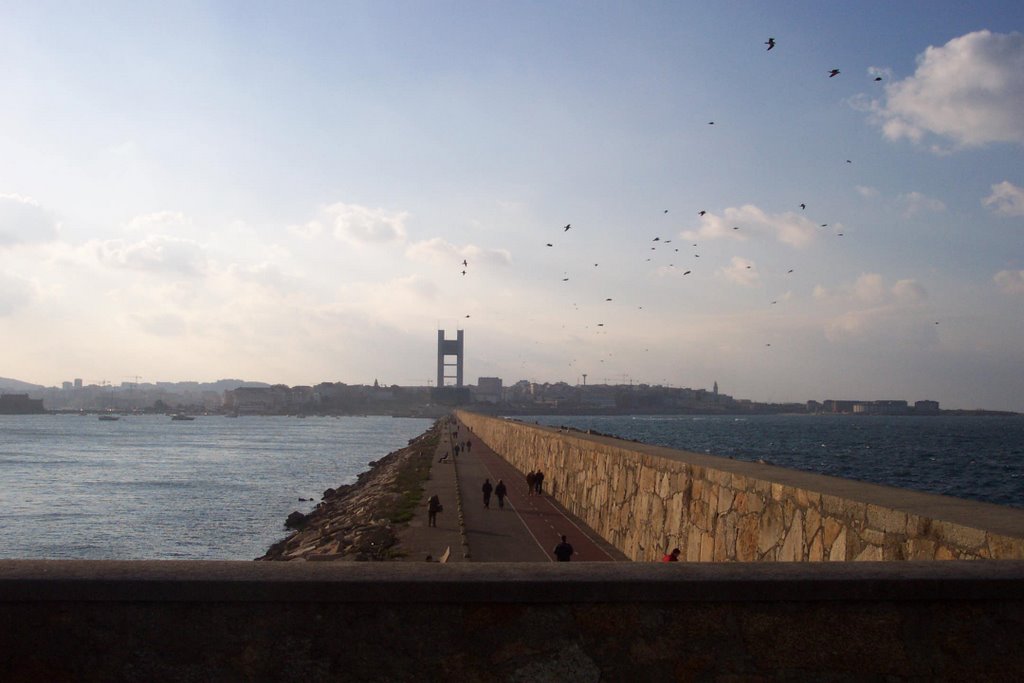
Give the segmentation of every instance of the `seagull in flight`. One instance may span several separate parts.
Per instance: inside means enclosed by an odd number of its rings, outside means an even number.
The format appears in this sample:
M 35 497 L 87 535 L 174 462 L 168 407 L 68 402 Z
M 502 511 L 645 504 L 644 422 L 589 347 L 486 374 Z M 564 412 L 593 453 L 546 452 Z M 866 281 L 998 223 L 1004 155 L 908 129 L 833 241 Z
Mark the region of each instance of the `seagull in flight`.
M 699 216 L 704 216 L 707 212 L 704 210 L 702 210 L 698 212 Z
M 775 47 L 776 43 L 775 39 L 771 37 L 763 44 L 769 45 L 768 46 L 767 50 L 769 51 Z
M 568 225 L 564 226 L 563 231 L 566 232 L 571 228 L 571 224 L 566 224 Z
M 841 73 L 839 69 L 831 69 L 829 73 L 829 78 L 835 77 Z
M 800 206 L 801 209 L 804 210 L 806 209 L 806 205 L 805 203 L 801 203 Z

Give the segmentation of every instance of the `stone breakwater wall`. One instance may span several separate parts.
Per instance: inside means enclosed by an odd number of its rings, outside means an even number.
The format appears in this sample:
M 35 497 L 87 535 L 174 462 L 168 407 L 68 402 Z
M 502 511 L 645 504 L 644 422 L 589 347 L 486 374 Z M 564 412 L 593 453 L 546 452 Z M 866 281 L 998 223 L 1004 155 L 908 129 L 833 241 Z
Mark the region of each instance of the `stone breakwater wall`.
M 675 546 L 682 550 L 681 559 L 691 562 L 868 561 L 965 559 L 1024 559 L 1024 510 L 940 496 L 638 443 L 566 429 L 553 428 L 459 411 L 456 415 L 486 444 L 523 472 L 543 470 L 548 493 L 634 561 L 653 561 Z
M 314 510 L 305 515 L 297 511 L 292 513 L 284 523 L 295 531 L 270 547 L 265 555 L 256 560 L 329 560 L 366 561 L 394 559 L 398 525 L 395 521 L 411 503 L 418 502 L 419 490 L 409 490 L 426 476 L 440 433 L 440 426 L 436 423 L 430 430 L 411 440 L 407 446 L 369 463 L 370 469 L 358 475 L 356 483 L 326 490 Z M 414 492 L 415 500 L 408 499 Z

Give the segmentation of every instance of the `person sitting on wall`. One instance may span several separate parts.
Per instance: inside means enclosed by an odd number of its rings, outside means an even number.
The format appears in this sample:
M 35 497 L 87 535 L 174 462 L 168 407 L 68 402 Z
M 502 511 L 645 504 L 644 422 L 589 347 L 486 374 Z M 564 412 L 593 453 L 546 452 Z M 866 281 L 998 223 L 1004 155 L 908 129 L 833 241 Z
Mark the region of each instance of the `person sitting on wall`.
M 661 562 L 675 562 L 679 561 L 679 556 L 682 551 L 678 548 L 674 548 L 670 553 L 666 553 L 662 558 Z

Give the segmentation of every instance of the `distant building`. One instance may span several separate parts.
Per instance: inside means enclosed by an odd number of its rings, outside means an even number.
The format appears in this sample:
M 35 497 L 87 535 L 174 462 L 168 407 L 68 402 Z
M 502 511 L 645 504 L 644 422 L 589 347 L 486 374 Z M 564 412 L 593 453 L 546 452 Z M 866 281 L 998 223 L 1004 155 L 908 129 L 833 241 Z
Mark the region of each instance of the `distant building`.
M 33 399 L 29 398 L 28 394 L 4 394 L 0 396 L 0 414 L 33 414 L 45 412 L 42 399 Z
M 83 386 L 83 380 L 80 378 L 75 378 L 74 381 L 74 388 L 77 389 L 81 389 Z
M 920 400 L 915 402 L 914 407 L 914 412 L 920 414 L 936 414 L 940 412 L 939 402 L 931 400 Z
M 501 403 L 503 387 L 501 378 L 495 377 L 479 377 L 477 383 L 477 388 L 475 394 L 475 400 L 479 402 L 496 403 Z

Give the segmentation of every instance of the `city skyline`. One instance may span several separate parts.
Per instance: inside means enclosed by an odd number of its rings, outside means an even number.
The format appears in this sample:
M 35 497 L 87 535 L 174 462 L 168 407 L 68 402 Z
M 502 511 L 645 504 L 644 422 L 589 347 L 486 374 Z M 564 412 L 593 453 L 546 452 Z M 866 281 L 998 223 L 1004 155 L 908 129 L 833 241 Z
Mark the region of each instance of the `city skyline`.
M 860 3 L 854 9 L 804 1 L 759 6 L 725 3 L 457 6 L 405 2 L 307 6 L 101 3 L 84 9 L 46 2 L 7 7 L 0 37 L 5 86 L 0 121 L 0 328 L 5 340 L 4 376 L 52 387 L 78 376 L 89 381 L 244 377 L 293 386 L 329 381 L 427 386 L 434 375 L 437 330 L 465 330 L 465 375 L 569 383 L 625 379 L 653 385 L 709 387 L 716 381 L 734 395 L 774 404 L 828 397 L 931 399 L 950 409 L 1024 410 L 1024 35 L 1024 5 L 944 2 Z

